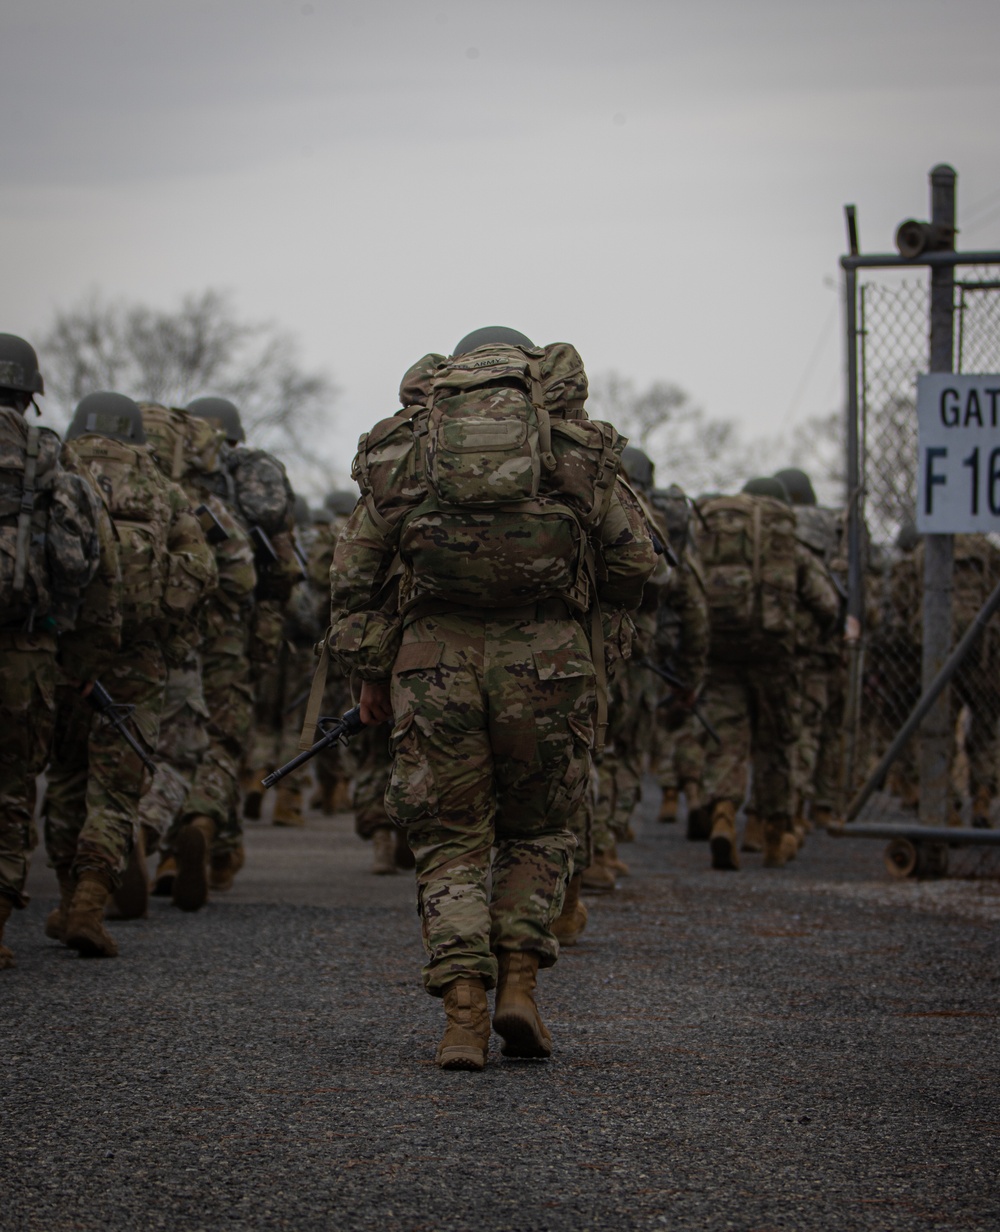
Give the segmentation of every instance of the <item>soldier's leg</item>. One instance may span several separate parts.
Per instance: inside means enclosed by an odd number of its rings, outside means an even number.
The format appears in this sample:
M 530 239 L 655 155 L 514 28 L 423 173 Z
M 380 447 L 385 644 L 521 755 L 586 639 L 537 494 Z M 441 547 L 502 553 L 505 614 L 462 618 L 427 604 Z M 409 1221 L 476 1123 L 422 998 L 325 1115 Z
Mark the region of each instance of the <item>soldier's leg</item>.
M 481 979 L 487 988 L 496 985 L 497 962 L 490 948 L 490 918 L 487 879 L 494 836 L 495 791 L 487 709 L 480 681 L 484 655 L 484 622 L 450 617 L 428 617 L 411 623 L 405 630 L 392 681 L 393 726 L 391 741 L 394 757 L 385 803 L 390 817 L 405 829 L 416 860 L 418 908 L 427 960 L 423 970 L 424 986 L 431 995 L 440 996 L 458 979 Z
M 704 810 L 710 815 L 716 804 L 722 801 L 731 803 L 735 812 L 741 805 L 746 792 L 751 733 L 750 704 L 745 665 L 713 661 L 701 700 L 702 711 L 720 735 L 721 744 L 710 743 L 706 745 L 703 775 Z
M 839 806 L 842 748 L 842 734 L 845 700 L 846 677 L 843 668 L 838 663 L 828 666 L 827 703 L 821 726 L 815 778 L 815 791 L 812 804 L 812 819 L 820 825 L 825 825 L 832 821 L 836 810 Z
M 140 799 L 149 777 L 139 757 L 109 723 L 91 723 L 88 751 L 87 806 L 85 823 L 80 831 L 73 866 L 77 879 L 85 869 L 99 872 L 114 886 L 121 880 L 137 831 Z M 151 755 L 157 746 L 160 713 L 162 709 L 167 671 L 161 645 L 151 640 L 124 646 L 103 679 L 116 704 L 132 707 L 129 724 L 140 743 Z
M 360 741 L 354 741 L 358 767 L 354 785 L 353 802 L 356 832 L 360 838 L 373 843 L 373 858 L 372 873 L 378 875 L 392 875 L 403 869 L 412 869 L 413 861 L 403 828 L 395 826 L 386 809 L 385 796 L 392 767 L 392 756 L 389 744 L 389 727 L 384 726 L 367 730 Z
M 796 824 L 802 824 L 808 813 L 810 805 L 815 795 L 815 784 L 823 719 L 829 703 L 828 674 L 825 664 L 818 656 L 803 656 L 799 663 L 801 704 L 800 733 L 796 753 L 794 817 Z
M 4 927 L 12 909 L 26 906 L 25 888 L 30 855 L 37 841 L 34 825 L 36 779 L 47 760 L 52 737 L 55 709 L 55 640 L 0 631 L 0 969 L 14 965 L 13 953 L 3 942 Z
M 793 655 L 753 664 L 748 670 L 748 680 L 752 695 L 754 723 L 751 754 L 753 763 L 754 793 L 765 824 L 765 864 L 771 867 L 784 862 L 798 845 L 791 834 L 795 789 L 795 760 L 800 731 L 801 707 L 798 670 Z M 788 833 L 790 841 L 783 838 Z

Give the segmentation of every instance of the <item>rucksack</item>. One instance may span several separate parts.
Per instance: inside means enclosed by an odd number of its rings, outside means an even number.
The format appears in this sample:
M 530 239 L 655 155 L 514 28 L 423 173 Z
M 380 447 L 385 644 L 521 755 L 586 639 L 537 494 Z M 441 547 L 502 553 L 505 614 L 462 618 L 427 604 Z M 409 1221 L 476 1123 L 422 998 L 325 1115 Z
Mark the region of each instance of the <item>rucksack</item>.
M 89 472 L 113 523 L 121 560 L 123 629 L 127 634 L 162 618 L 164 614 L 162 603 L 169 577 L 168 539 L 171 513 L 162 478 L 149 454 L 142 449 L 118 440 L 95 435 L 85 435 L 73 440 L 68 448 Z
M 11 408 L 0 408 L 0 626 L 33 627 L 36 621 L 52 620 L 60 631 L 72 628 L 79 600 L 92 579 L 99 563 L 97 498 L 87 481 L 61 468 L 59 438 L 53 431 L 28 424 L 20 413 Z
M 797 603 L 796 517 L 791 507 L 769 497 L 741 494 L 730 497 L 713 497 L 700 504 L 695 534 L 703 571 L 714 649 L 725 649 L 728 642 L 735 653 L 745 653 L 745 641 L 760 647 L 794 645 Z
M 599 527 L 609 507 L 625 439 L 610 425 L 582 417 L 587 380 L 577 352 L 564 343 L 545 348 L 485 347 L 435 366 L 428 374 L 426 399 L 379 423 L 361 438 L 352 473 L 375 523 L 390 537 L 406 570 L 400 596 L 403 607 L 425 597 L 465 606 L 491 608 L 526 605 L 558 596 L 579 612 L 589 609 L 591 598 L 589 535 Z

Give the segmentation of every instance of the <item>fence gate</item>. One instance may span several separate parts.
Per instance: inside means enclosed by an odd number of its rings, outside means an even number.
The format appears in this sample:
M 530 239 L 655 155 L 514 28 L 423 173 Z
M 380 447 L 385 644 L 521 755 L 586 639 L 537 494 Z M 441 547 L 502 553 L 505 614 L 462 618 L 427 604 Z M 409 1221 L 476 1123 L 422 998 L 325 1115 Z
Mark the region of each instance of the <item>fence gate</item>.
M 848 606 L 862 634 L 850 647 L 841 768 L 842 801 L 846 805 L 870 775 L 929 682 L 923 621 L 936 619 L 925 606 L 925 557 L 942 549 L 932 540 L 951 540 L 951 643 L 938 648 L 942 662 L 1000 577 L 1000 538 L 991 535 L 917 536 L 915 528 L 918 453 L 916 401 L 918 376 L 931 370 L 964 373 L 1000 373 L 1000 252 L 961 253 L 931 244 L 932 251 L 908 258 L 893 255 L 844 257 L 847 339 Z M 1000 624 L 995 619 L 938 704 L 947 736 L 945 810 L 932 824 L 943 825 L 959 816 L 966 825 L 983 810 L 984 792 L 996 797 L 1000 757 Z M 881 784 L 852 819 L 862 823 L 916 821 L 923 759 L 925 777 L 927 749 L 915 738 L 907 743 Z M 973 863 L 1000 848 L 961 848 Z M 993 825 L 1000 826 L 1000 806 L 992 807 Z M 926 797 L 919 818 L 927 822 Z

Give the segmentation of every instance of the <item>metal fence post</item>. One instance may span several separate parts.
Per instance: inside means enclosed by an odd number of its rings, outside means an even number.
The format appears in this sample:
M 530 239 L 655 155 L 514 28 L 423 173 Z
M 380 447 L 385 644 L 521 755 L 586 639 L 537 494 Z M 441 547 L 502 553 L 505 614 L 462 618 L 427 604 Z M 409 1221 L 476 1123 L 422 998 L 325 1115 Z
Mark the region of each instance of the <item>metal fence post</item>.
M 925 540 L 922 647 L 922 688 L 928 690 L 947 660 L 952 644 L 952 601 L 953 535 L 928 535 Z M 950 791 L 949 774 L 950 749 L 952 742 L 950 688 L 944 688 L 921 727 L 919 820 L 923 824 L 940 826 L 947 821 Z M 954 340 L 954 270 L 952 266 L 934 266 L 931 271 L 929 346 L 930 372 L 953 372 Z M 956 214 L 956 172 L 950 165 L 940 164 L 931 170 L 931 222 L 954 229 Z M 954 248 L 953 237 L 949 247 Z

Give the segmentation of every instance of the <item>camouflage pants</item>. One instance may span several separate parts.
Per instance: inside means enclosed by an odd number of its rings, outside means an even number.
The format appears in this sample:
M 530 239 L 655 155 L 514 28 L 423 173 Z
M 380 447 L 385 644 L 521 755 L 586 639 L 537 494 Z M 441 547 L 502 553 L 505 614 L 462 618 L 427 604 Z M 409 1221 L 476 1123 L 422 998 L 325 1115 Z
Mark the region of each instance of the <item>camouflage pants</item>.
M 54 723 L 56 682 L 56 647 L 55 638 L 0 631 L 0 894 L 21 908 L 28 902 L 24 892 L 30 854 L 38 842 L 34 821 L 36 798 L 36 778 L 43 770 L 48 757 Z
M 482 977 L 489 988 L 496 982 L 498 950 L 534 950 L 544 967 L 556 962 L 559 947 L 550 927 L 560 911 L 576 843 L 570 828 L 588 784 L 596 702 L 594 674 L 587 638 L 580 624 L 570 619 L 513 620 L 486 613 L 425 616 L 407 626 L 392 679 L 394 761 L 386 796 L 388 814 L 404 827 L 416 860 L 418 903 L 428 961 L 424 969 L 425 988 L 437 996 L 458 976 Z M 493 845 L 492 892 L 487 890 Z
M 842 732 L 846 694 L 846 675 L 843 665 L 837 664 L 828 668 L 826 705 L 823 712 L 819 735 L 814 783 L 813 807 L 836 808 L 840 794 L 842 739 Z
M 212 849 L 213 855 L 226 854 L 238 848 L 242 841 L 242 824 L 238 815 L 239 777 L 244 751 L 248 745 L 253 719 L 253 695 L 251 686 L 249 661 L 244 654 L 206 654 L 202 657 L 202 683 L 209 716 L 208 731 L 209 745 L 200 762 L 179 816 L 182 821 L 197 815 L 209 816 L 216 825 L 216 836 Z
M 361 839 L 370 839 L 376 829 L 394 825 L 385 808 L 385 793 L 389 781 L 392 763 L 388 726 L 367 729 L 353 743 L 358 765 L 354 786 L 353 799 L 356 832 Z
M 652 758 L 655 772 L 662 788 L 680 789 L 685 782 L 693 781 L 700 785 L 703 775 L 705 758 L 703 729 L 693 717 L 686 718 L 680 727 L 672 731 L 667 728 L 667 718 L 663 714 L 665 707 L 661 707 L 654 734 Z
M 748 760 L 753 761 L 754 797 L 762 816 L 772 821 L 788 820 L 792 816 L 796 749 L 800 726 L 800 704 L 797 665 L 794 657 L 762 657 L 739 663 L 712 661 L 701 702 L 705 713 L 722 738 L 722 746 L 707 745 L 704 781 L 706 803 L 729 799 L 739 809 L 746 793 Z
M 311 647 L 297 647 L 284 642 L 276 661 L 260 673 L 256 682 L 252 750 L 246 760 L 253 770 L 269 772 L 291 760 L 299 751 L 299 740 L 306 707 L 306 700 L 316 662 Z M 304 768 L 283 779 L 286 788 L 304 789 L 309 777 L 309 768 Z
M 151 787 L 141 800 L 139 818 L 146 833 L 148 851 L 164 844 L 178 817 L 200 761 L 209 744 L 207 725 L 209 717 L 202 690 L 200 665 L 196 654 L 192 654 L 184 665 L 169 669 L 154 762 L 157 768 Z
M 62 686 L 57 691 L 56 724 L 44 806 L 45 844 L 50 866 L 79 875 L 85 868 L 106 873 L 116 885 L 126 867 L 135 838 L 141 794 L 149 779 L 140 760 L 110 724 L 100 719 L 74 687 Z M 149 754 L 155 749 L 167 675 L 161 643 L 151 640 L 134 641 L 123 647 L 101 680 L 117 704 L 135 707 L 128 722 Z
M 822 657 L 814 655 L 802 655 L 799 664 L 801 708 L 799 741 L 796 753 L 795 788 L 797 800 L 798 813 L 804 815 L 806 803 L 814 798 L 815 782 L 824 717 L 830 702 L 830 670 Z
M 321 787 L 327 790 L 331 789 L 340 781 L 351 779 L 356 774 L 358 757 L 353 746 L 359 744 L 356 739 L 351 746 L 339 744 L 319 755 L 314 761 L 316 777 Z M 323 713 L 330 715 L 341 715 L 351 708 L 353 702 L 349 681 L 342 676 L 336 675 L 331 671 L 332 679 L 328 679 L 323 701 Z M 381 787 L 383 797 L 387 779 L 387 775 Z

